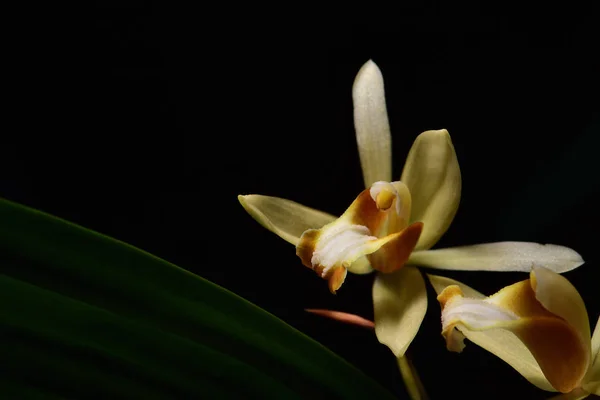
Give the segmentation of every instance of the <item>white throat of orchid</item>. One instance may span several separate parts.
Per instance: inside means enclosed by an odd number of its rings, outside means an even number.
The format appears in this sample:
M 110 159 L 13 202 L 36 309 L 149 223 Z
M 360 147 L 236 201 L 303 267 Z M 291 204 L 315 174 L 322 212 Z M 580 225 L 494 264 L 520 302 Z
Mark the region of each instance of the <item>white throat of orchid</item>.
M 459 296 L 450 299 L 443 308 L 442 317 L 442 331 L 446 333 L 448 350 L 456 352 L 461 352 L 465 346 L 464 342 L 465 336 L 456 328 L 461 324 L 468 326 L 470 330 L 485 330 L 500 327 L 504 321 L 514 321 L 520 318 L 518 315 L 511 311 L 493 304 L 486 300 L 466 298 Z
M 332 267 L 337 266 L 349 267 L 355 260 L 364 255 L 370 241 L 377 240 L 377 237 L 371 235 L 370 231 L 366 226 L 349 224 L 339 224 L 323 232 L 315 247 L 311 260 L 313 268 L 320 265 L 324 268 L 320 276 L 325 278 Z

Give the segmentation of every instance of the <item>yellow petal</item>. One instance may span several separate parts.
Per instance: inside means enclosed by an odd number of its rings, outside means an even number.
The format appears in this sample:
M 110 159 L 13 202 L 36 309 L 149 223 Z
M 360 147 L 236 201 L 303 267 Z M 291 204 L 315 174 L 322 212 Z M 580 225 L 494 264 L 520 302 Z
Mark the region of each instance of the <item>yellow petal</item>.
M 362 275 L 367 274 L 373 272 L 373 268 L 369 262 L 368 257 L 364 256 L 357 259 L 357 260 L 347 267 L 348 271 L 354 274 Z
M 582 388 L 586 391 L 597 396 L 600 396 L 600 380 L 595 380 L 597 381 L 587 382 L 582 385 Z
M 438 296 L 442 309 L 442 333 L 446 337 L 449 349 L 457 351 L 463 350 L 455 344 L 461 339 L 456 336 L 454 327 L 464 334 L 468 331 L 483 331 L 493 329 L 505 329 L 515 334 L 527 347 L 554 388 L 566 394 L 580 385 L 589 365 L 590 346 L 588 325 L 587 338 L 579 329 L 585 330 L 581 323 L 581 314 L 587 315 L 584 304 L 578 293 L 565 278 L 549 270 L 535 268 L 530 275 L 530 279 L 505 287 L 497 293 L 484 300 L 465 298 L 458 286 L 448 286 Z M 570 315 L 564 318 L 569 313 L 568 307 L 572 307 Z M 538 292 L 544 303 L 538 300 Z M 581 306 L 584 310 L 574 309 Z
M 597 364 L 599 369 L 600 369 L 600 317 L 599 317 L 596 323 L 593 335 L 592 334 L 591 345 L 591 353 L 593 357 L 593 360 L 595 360 L 595 364 Z
M 581 388 L 577 388 L 572 391 L 568 393 L 563 393 L 552 397 L 547 400 L 581 400 L 587 398 L 590 394 L 589 392 Z
M 454 148 L 447 130 L 443 129 L 423 132 L 416 139 L 408 155 L 402 174 L 401 181 L 407 185 L 412 195 L 412 210 L 411 221 L 420 221 L 424 223 L 424 230 L 416 250 L 423 250 L 431 248 L 448 229 L 457 211 L 461 194 L 461 174 Z
M 385 273 L 391 273 L 403 267 L 408 259 L 412 251 L 417 243 L 423 228 L 423 224 L 419 222 L 415 222 L 402 231 L 377 240 L 372 244 L 377 244 L 377 248 L 372 249 L 375 251 L 366 253 L 371 266 L 378 271 Z
M 531 284 L 535 294 L 536 300 L 542 304 L 545 309 L 567 321 L 569 325 L 575 329 L 579 334 L 582 342 L 586 345 L 586 353 L 591 354 L 591 340 L 589 320 L 588 314 L 583 300 L 576 289 L 565 277 L 545 268 L 534 267 L 531 273 Z
M 467 339 L 495 355 L 507 363 L 530 382 L 541 389 L 549 391 L 554 391 L 532 354 L 522 342 L 512 333 L 508 331 L 497 329 L 498 330 L 478 331 L 474 331 L 464 330 L 463 333 Z M 466 285 L 450 278 L 428 274 L 427 276 L 434 289 L 439 296 L 447 286 L 456 285 L 461 289 L 465 297 L 476 299 L 484 299 L 486 296 Z
M 375 63 L 369 59 L 360 69 L 354 81 L 352 93 L 354 109 L 354 121 L 356 137 L 365 185 L 368 189 L 376 181 L 392 181 L 391 166 L 391 138 L 385 99 L 383 76 Z
M 297 245 L 302 234 L 305 230 L 319 228 L 335 220 L 335 216 L 307 207 L 295 202 L 282 198 L 259 195 L 239 195 L 238 199 L 246 211 L 261 225 L 293 245 Z
M 409 263 L 414 265 L 438 269 L 470 271 L 518 271 L 529 272 L 534 266 L 542 266 L 558 273 L 569 271 L 578 267 L 584 262 L 580 255 L 570 248 L 549 244 L 544 245 L 530 242 L 496 242 L 467 246 L 412 252 Z M 427 228 L 425 223 L 424 234 Z
M 582 385 L 583 390 L 584 390 L 590 394 L 592 394 L 596 396 L 600 396 L 600 381 L 596 381 L 592 382 L 587 382 Z M 584 398 L 586 397 L 581 397 Z
M 400 270 L 390 274 L 377 274 L 373 287 L 373 296 L 375 331 L 379 342 L 388 346 L 397 357 L 403 356 L 406 350 L 416 335 L 425 315 L 427 307 L 427 298 L 425 284 L 421 273 L 415 267 L 406 266 Z
M 596 323 L 595 329 L 591 341 L 591 366 L 584 380 L 589 385 L 585 386 L 593 393 L 600 396 L 600 316 Z

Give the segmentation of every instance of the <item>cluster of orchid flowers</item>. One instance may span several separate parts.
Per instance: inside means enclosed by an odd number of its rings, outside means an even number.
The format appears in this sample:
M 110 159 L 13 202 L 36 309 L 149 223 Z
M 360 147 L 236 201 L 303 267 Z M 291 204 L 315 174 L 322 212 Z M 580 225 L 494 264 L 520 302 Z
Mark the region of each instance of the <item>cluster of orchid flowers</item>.
M 357 74 L 352 90 L 355 129 L 365 188 L 339 218 L 282 198 L 258 195 L 239 196 L 240 203 L 256 221 L 296 247 L 296 253 L 304 265 L 326 280 L 332 294 L 342 286 L 348 272 L 363 275 L 377 270 L 373 288 L 374 323 L 359 317 L 332 311 L 316 311 L 330 317 L 365 325 L 373 324 L 378 340 L 389 347 L 396 357 L 412 397 L 419 398 L 418 392 L 407 377 L 405 352 L 417 333 L 427 309 L 426 283 L 419 266 L 444 270 L 481 271 L 529 271 L 529 279 L 511 285 L 488 297 L 457 281 L 441 276 L 426 274 L 441 306 L 442 334 L 450 351 L 461 352 L 466 338 L 502 359 L 538 388 L 553 392 L 561 392 L 564 399 L 582 399 L 592 394 L 600 395 L 600 318 L 596 323 L 593 337 L 584 301 L 571 283 L 560 274 L 583 265 L 582 257 L 574 250 L 561 246 L 522 242 L 499 242 L 430 250 L 450 226 L 458 207 L 461 194 L 461 175 L 456 155 L 449 133 L 445 129 L 422 132 L 416 139 L 408 155 L 400 180 L 392 181 L 391 142 L 382 75 L 376 64 L 368 60 Z

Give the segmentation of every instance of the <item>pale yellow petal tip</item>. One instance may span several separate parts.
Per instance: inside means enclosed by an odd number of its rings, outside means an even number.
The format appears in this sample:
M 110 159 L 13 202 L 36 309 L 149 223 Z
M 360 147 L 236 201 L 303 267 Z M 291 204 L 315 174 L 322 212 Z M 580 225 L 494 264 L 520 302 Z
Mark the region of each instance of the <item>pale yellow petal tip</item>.
M 428 130 L 423 132 L 417 136 L 417 140 L 433 140 L 446 139 L 447 143 L 452 143 L 452 141 L 449 133 L 447 129 L 442 129 L 438 130 Z
M 557 273 L 564 273 L 576 269 L 585 263 L 585 261 L 579 253 L 568 247 L 552 244 L 539 244 L 540 248 L 548 251 L 548 252 L 553 254 L 560 263 L 560 267 L 554 268 L 543 264 L 535 265 L 535 267 L 543 267 Z
M 361 70 L 361 71 L 368 72 L 380 72 L 380 70 L 377 64 L 371 59 L 369 59 L 362 65 Z
M 238 195 L 237 198 L 239 202 L 244 208 L 245 210 L 249 212 L 249 210 L 248 210 L 250 206 L 248 203 L 247 199 L 253 195 Z
M 238 200 L 246 212 L 253 218 L 267 229 L 271 230 L 273 229 L 270 222 L 267 218 L 265 218 L 264 214 L 257 210 L 256 207 L 251 204 L 251 199 L 256 195 L 238 195 Z
M 374 78 L 381 79 L 382 81 L 383 77 L 381 71 L 376 63 L 371 59 L 370 59 L 362 65 L 355 78 L 354 83 L 355 86 L 361 83 Z
M 255 211 L 253 210 L 248 202 L 248 198 L 252 195 L 238 195 L 237 198 L 239 202 L 245 210 L 247 212 L 254 218 L 257 219 L 255 215 Z

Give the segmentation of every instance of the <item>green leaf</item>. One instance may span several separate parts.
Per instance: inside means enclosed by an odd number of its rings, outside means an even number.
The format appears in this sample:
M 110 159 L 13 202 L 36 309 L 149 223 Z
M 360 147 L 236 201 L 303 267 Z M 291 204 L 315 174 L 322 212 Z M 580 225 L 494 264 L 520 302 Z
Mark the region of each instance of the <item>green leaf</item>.
M 277 318 L 236 295 L 189 272 L 134 247 L 35 210 L 0 199 L 0 346 L 2 353 L 0 392 L 11 394 L 10 398 L 125 398 L 162 399 L 185 398 L 346 398 L 392 398 L 391 394 L 357 369 L 321 345 Z

